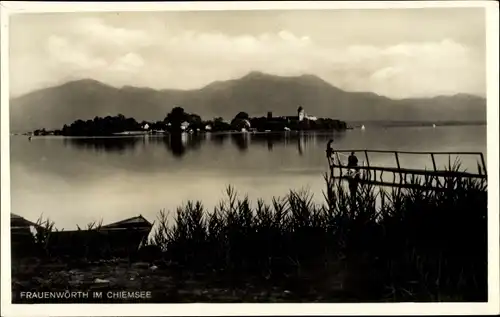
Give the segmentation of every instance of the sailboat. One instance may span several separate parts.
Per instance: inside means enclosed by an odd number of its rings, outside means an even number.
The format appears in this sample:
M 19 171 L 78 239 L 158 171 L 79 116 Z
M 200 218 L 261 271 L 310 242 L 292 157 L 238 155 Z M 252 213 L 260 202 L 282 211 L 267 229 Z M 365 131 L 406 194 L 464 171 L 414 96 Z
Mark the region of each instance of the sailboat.
M 361 130 L 365 130 L 365 126 L 363 124 L 361 127 Z
M 436 124 L 433 124 L 433 128 L 436 128 Z

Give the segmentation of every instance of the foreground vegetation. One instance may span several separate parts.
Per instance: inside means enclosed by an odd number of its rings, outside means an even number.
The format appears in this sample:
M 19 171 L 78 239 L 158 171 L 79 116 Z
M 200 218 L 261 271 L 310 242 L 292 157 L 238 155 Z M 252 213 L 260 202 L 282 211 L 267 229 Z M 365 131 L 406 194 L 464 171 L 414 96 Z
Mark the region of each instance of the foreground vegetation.
M 176 212 L 171 226 L 165 213 L 160 214 L 160 224 L 151 240 L 152 244 L 160 246 L 168 259 L 174 260 L 188 271 L 223 271 L 230 274 L 236 280 L 250 276 L 257 276 L 277 284 L 285 283 L 290 291 L 297 294 L 310 292 L 340 294 L 345 299 L 373 301 L 382 300 L 406 301 L 487 300 L 487 190 L 484 182 L 453 178 L 446 181 L 441 190 L 431 192 L 418 189 L 383 191 L 367 185 L 360 186 L 355 202 L 344 188 L 328 179 L 328 189 L 325 195 L 326 203 L 320 206 L 313 204 L 311 195 L 305 192 L 291 192 L 283 199 L 274 199 L 271 205 L 259 200 L 253 207 L 247 197 L 238 198 L 233 188 L 227 190 L 228 197 L 212 212 L 207 213 L 200 202 L 187 204 Z
M 268 204 L 261 200 L 252 204 L 247 197 L 239 197 L 232 186 L 227 189 L 227 197 L 212 211 L 206 211 L 201 202 L 188 202 L 173 214 L 160 212 L 157 223 L 148 243 L 137 256 L 142 262 L 149 262 L 156 272 L 145 270 L 144 276 L 154 275 L 156 280 L 164 283 L 149 284 L 156 295 L 156 301 L 293 301 L 353 302 L 394 301 L 487 301 L 487 186 L 485 181 L 449 177 L 438 190 L 408 189 L 386 190 L 367 185 L 359 185 L 355 198 L 340 184 L 326 176 L 327 189 L 324 193 L 325 203 L 318 205 L 313 202 L 312 195 L 304 191 L 292 191 L 283 198 L 277 198 Z M 119 287 L 125 287 L 133 282 L 125 277 Z M 119 272 L 116 268 L 108 270 L 110 275 Z M 419 183 L 429 181 L 414 179 Z

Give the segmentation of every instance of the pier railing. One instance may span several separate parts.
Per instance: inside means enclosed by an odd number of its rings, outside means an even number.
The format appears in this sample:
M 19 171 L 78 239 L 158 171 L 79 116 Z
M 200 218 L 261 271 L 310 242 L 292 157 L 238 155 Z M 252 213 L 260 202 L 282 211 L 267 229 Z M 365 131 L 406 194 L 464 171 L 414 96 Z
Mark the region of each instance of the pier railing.
M 415 181 L 419 178 L 423 179 L 426 188 L 441 189 L 444 181 L 451 178 L 459 178 L 476 179 L 486 181 L 487 177 L 487 172 L 484 154 L 480 152 L 427 152 L 405 151 L 372 150 L 362 149 L 355 149 L 353 150 L 335 150 L 334 155 L 328 158 L 330 169 L 330 173 L 331 179 L 342 179 L 351 180 L 355 177 L 360 182 L 369 183 L 374 185 L 404 187 L 422 187 Z M 444 168 L 438 168 L 436 158 L 446 156 L 450 165 L 452 155 L 462 158 L 466 156 L 471 156 L 476 157 L 477 173 L 466 171 L 455 170 L 450 166 Z M 427 156 L 429 160 L 427 165 L 423 168 L 406 168 L 401 165 L 401 155 L 423 156 Z M 394 158 L 393 166 L 382 166 L 373 164 L 374 160 L 370 160 L 370 154 L 388 154 Z M 347 165 L 348 155 L 353 152 L 358 159 L 358 165 L 354 168 Z M 392 180 L 384 177 L 384 173 L 392 175 Z M 362 157 L 358 156 L 361 152 Z

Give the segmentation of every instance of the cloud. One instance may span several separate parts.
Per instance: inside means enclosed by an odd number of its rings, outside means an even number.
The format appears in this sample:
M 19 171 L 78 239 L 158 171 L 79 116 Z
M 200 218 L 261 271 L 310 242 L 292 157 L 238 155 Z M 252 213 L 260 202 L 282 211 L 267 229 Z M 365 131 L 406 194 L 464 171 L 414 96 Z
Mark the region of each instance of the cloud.
M 409 96 L 420 96 L 446 94 L 454 94 L 458 92 L 475 93 L 481 94 L 484 90 L 485 84 L 484 76 L 485 70 L 482 61 L 468 48 L 450 39 L 446 39 L 440 42 L 410 43 L 399 44 L 381 49 L 376 56 L 378 68 L 373 71 L 367 87 L 381 94 L 402 98 Z
M 476 78 L 484 71 L 480 63 L 467 47 L 451 39 L 446 39 L 436 42 L 399 43 L 395 45 L 383 46 L 354 45 L 345 47 L 329 47 L 321 46 L 308 36 L 296 35 L 286 31 L 282 31 L 276 34 L 267 33 L 256 36 L 230 36 L 218 34 L 188 32 L 177 35 L 169 41 L 165 42 L 162 48 L 170 61 L 166 67 L 178 75 L 176 83 L 181 89 L 184 83 L 190 83 L 190 89 L 210 82 L 210 81 L 240 76 L 252 70 L 257 70 L 282 75 L 296 75 L 302 73 L 316 74 L 345 90 L 358 91 L 371 91 L 392 97 L 400 98 L 408 96 L 461 92 L 480 93 L 485 84 Z M 195 78 L 190 78 L 190 73 L 196 73 Z M 473 73 L 478 76 L 469 76 Z
M 304 73 L 315 74 L 344 90 L 353 91 L 369 91 L 395 98 L 461 92 L 483 94 L 485 89 L 485 57 L 478 56 L 477 51 L 451 38 L 442 39 L 438 41 L 395 43 L 391 45 L 337 45 L 333 42 L 326 43 L 317 40 L 313 34 L 302 34 L 284 29 L 274 32 L 265 32 L 258 34 L 230 34 L 219 32 L 194 31 L 186 29 L 173 32 L 167 26 L 156 23 L 141 25 L 114 25 L 99 18 L 80 18 L 51 33 L 45 40 L 45 54 L 34 51 L 24 59 L 38 69 L 37 76 L 48 78 L 89 77 L 115 85 L 128 85 L 147 86 L 158 89 L 169 88 L 189 89 L 198 88 L 213 81 L 235 78 L 255 70 L 280 75 L 298 75 Z M 47 70 L 35 65 L 49 60 L 51 67 Z M 45 80 L 32 80 L 33 86 Z M 12 65 L 19 65 L 14 56 Z
M 130 45 L 136 45 L 141 46 L 150 44 L 150 38 L 148 34 L 142 30 L 118 27 L 107 24 L 102 20 L 98 18 L 79 18 L 81 19 L 76 19 L 71 27 L 73 33 L 82 37 L 88 40 L 101 43 L 105 43 L 107 45 L 114 45 L 130 47 Z
M 75 70 L 85 70 L 103 67 L 107 65 L 106 61 L 102 58 L 94 57 L 86 51 L 85 47 L 72 42 L 65 38 L 57 36 L 50 36 L 47 41 L 46 46 L 46 50 L 52 63 L 56 66 L 69 67 L 68 70 L 74 71 Z
M 394 67 L 388 66 L 390 67 L 383 68 L 377 71 L 372 74 L 371 78 L 375 80 L 386 80 L 392 78 L 396 76 L 402 72 L 402 69 Z
M 142 57 L 139 55 L 135 53 L 129 53 L 127 54 L 122 56 L 117 59 L 110 65 L 109 69 L 110 71 L 127 72 L 134 72 L 138 70 L 139 68 L 143 67 L 145 63 Z

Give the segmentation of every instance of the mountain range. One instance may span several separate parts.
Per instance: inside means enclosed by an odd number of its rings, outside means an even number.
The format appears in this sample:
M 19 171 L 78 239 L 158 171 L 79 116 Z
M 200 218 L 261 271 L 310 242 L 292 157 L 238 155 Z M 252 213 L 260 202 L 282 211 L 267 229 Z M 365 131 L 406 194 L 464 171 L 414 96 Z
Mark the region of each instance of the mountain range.
M 275 115 L 295 115 L 299 105 L 303 107 L 307 114 L 319 117 L 326 117 L 347 121 L 429 121 L 486 121 L 486 99 L 478 96 L 462 94 L 424 98 L 392 99 L 369 92 L 350 92 L 342 90 L 314 75 L 308 75 L 285 77 L 256 72 L 252 72 L 238 79 L 214 82 L 202 88 L 190 90 L 155 89 L 126 86 L 118 88 L 90 79 L 73 81 L 57 86 L 38 90 L 10 100 L 10 123 L 12 132 L 23 132 L 40 128 L 57 129 L 78 119 L 92 119 L 96 116 L 103 116 L 121 114 L 139 120 L 155 121 L 162 120 L 173 107 L 182 106 L 186 112 L 195 113 L 206 119 L 221 116 L 230 121 L 239 111 L 245 111 L 251 116 L 266 116 L 269 110 Z

